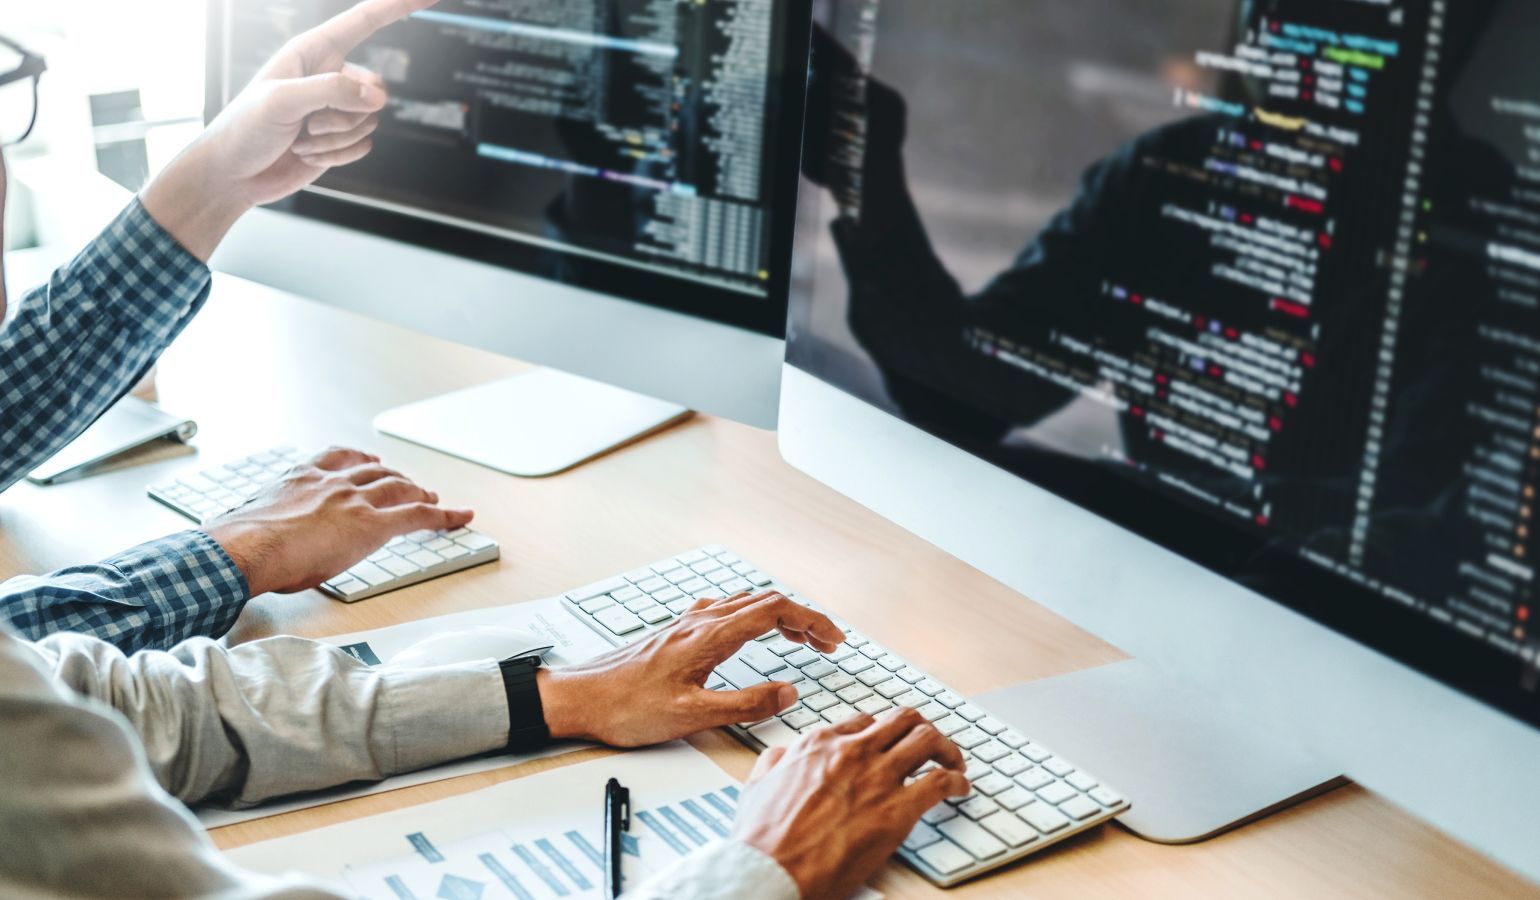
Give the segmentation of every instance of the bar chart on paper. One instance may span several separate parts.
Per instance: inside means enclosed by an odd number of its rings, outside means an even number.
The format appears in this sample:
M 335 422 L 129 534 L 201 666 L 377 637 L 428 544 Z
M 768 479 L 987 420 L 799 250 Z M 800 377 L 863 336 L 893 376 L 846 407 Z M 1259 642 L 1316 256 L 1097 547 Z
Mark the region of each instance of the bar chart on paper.
M 348 865 L 343 874 L 348 886 L 359 895 L 374 900 L 536 900 L 601 897 L 603 881 L 603 837 L 596 791 L 587 791 L 595 802 L 583 810 L 584 826 L 542 833 L 540 829 L 506 828 L 440 844 L 426 831 L 402 835 L 401 845 L 411 850 L 399 857 L 365 865 Z M 728 785 L 633 813 L 632 831 L 623 837 L 625 881 L 631 885 L 711 841 L 729 835 L 739 789 Z
M 730 833 L 739 798 L 739 786 L 709 759 L 685 744 L 678 743 L 576 764 L 450 798 L 233 850 L 229 855 L 238 864 L 272 875 L 299 870 L 351 895 L 379 900 L 546 900 L 550 898 L 598 898 L 603 892 L 603 787 L 614 776 L 632 790 L 632 823 L 623 845 L 624 884 L 631 887 L 689 853 Z

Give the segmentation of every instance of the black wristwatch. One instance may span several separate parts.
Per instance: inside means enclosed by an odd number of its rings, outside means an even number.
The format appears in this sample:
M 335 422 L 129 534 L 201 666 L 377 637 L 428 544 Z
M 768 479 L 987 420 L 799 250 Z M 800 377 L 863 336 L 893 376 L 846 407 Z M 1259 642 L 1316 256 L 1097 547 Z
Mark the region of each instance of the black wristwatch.
M 511 753 L 527 753 L 544 748 L 552 739 L 545 719 L 536 676 L 542 661 L 536 656 L 501 661 L 500 666 L 506 692 L 509 714 L 509 729 L 507 749 Z

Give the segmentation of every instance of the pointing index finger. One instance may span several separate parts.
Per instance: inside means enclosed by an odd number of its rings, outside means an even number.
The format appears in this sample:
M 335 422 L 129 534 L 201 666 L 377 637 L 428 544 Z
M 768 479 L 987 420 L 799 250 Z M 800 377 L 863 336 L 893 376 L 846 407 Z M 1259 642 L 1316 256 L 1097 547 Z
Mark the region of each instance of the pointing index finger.
M 753 598 L 721 618 L 724 640 L 740 644 L 776 628 L 783 627 L 815 637 L 827 644 L 836 645 L 844 641 L 845 635 L 827 616 L 779 594 L 769 594 Z
M 435 4 L 438 0 L 363 0 L 309 32 L 308 37 L 339 57 L 338 63 L 361 44 L 381 29 Z

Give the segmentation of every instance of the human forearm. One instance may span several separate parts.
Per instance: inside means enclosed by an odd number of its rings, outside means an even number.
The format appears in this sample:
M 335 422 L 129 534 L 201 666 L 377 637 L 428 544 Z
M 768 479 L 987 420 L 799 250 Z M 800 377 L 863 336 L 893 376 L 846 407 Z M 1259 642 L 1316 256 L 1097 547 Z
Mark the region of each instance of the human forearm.
M 372 780 L 502 748 L 507 741 L 508 715 L 500 673 L 492 661 L 427 669 L 369 668 L 328 644 L 280 636 L 227 649 L 207 640 L 188 641 L 168 653 L 146 652 L 127 657 L 103 643 L 74 635 L 60 635 L 38 643 L 58 679 L 74 692 L 108 703 L 126 716 L 143 743 L 155 777 L 170 792 L 188 804 L 213 799 L 240 805 L 360 780 Z
M 61 632 L 75 632 L 95 637 L 130 653 L 142 649 L 166 649 L 192 636 L 221 636 L 233 625 L 250 596 L 243 574 L 217 543 L 201 532 L 190 531 L 149 542 L 95 563 L 71 567 L 41 576 L 20 576 L 0 585 L 0 617 L 25 637 L 36 641 Z

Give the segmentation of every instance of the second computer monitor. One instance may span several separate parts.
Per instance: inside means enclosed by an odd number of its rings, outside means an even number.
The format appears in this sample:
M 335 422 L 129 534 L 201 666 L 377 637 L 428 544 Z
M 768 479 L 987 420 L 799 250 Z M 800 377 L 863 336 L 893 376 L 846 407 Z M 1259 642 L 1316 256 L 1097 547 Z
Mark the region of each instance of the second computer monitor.
M 260 217 L 224 256 L 238 272 L 412 326 L 762 424 L 773 422 L 778 340 L 783 332 L 807 42 L 807 10 L 791 0 L 728 0 L 706 4 L 659 0 L 609 0 L 580 2 L 447 0 L 385 29 L 351 57 L 386 80 L 391 95 L 368 159 L 325 175 L 316 185 L 279 207 L 289 218 Z M 348 0 L 222 0 L 211 13 L 208 90 L 211 116 L 238 93 L 285 40 L 349 6 Z M 423 288 L 442 283 L 466 320 L 482 325 L 456 330 L 423 314 Z M 690 370 L 691 360 L 660 367 L 659 358 L 718 355 L 741 369 L 712 378 Z M 700 389 L 741 378 L 752 369 L 743 404 L 703 396 Z M 646 304 L 640 309 L 594 302 L 598 297 Z

